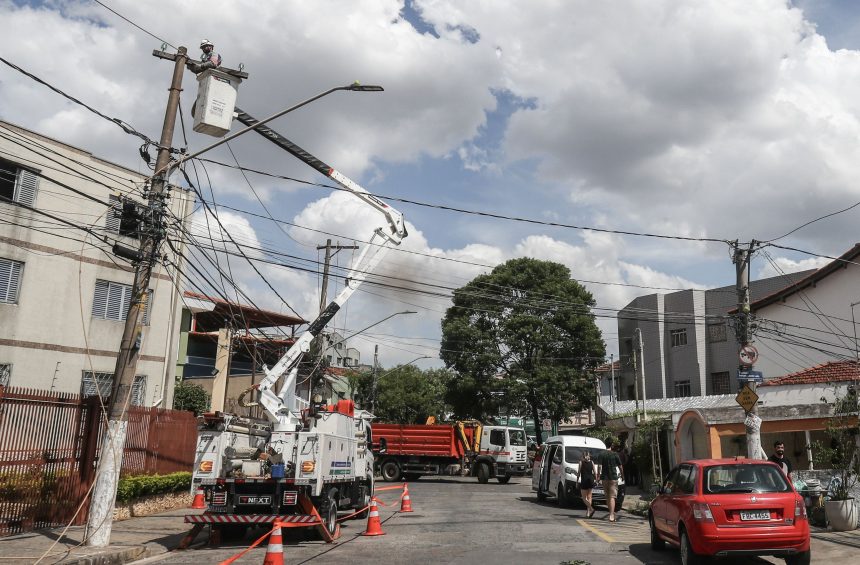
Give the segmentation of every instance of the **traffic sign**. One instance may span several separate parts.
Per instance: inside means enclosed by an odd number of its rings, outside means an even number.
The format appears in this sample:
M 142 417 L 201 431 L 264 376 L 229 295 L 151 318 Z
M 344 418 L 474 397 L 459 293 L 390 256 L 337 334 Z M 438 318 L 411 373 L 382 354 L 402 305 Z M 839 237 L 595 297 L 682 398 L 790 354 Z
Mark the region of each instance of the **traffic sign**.
M 738 380 L 741 382 L 748 382 L 763 383 L 763 373 L 759 371 L 749 370 L 739 370 L 738 375 Z
M 746 412 L 750 412 L 757 402 L 760 397 L 755 392 L 745 385 L 739 392 L 736 397 L 737 402 Z
M 758 351 L 753 345 L 747 344 L 742 347 L 739 351 L 739 357 L 740 361 L 743 365 L 750 366 L 754 365 L 757 360 L 758 356 Z

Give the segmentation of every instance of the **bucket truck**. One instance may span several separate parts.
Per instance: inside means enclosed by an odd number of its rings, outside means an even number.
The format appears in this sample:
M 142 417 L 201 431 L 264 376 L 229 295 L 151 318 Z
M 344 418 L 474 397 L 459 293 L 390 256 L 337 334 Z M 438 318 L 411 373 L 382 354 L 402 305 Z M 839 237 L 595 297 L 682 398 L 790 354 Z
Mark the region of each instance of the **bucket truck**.
M 398 246 L 407 234 L 402 214 L 345 176 L 268 127 L 261 125 L 255 131 L 323 174 L 379 213 L 382 220 L 348 273 L 344 287 L 273 367 L 265 369 L 265 378 L 239 395 L 239 403 L 244 406 L 260 406 L 267 419 L 258 420 L 217 412 L 201 417 L 192 489 L 203 488 L 206 507 L 204 513 L 185 516 L 185 522 L 194 524 L 197 532 L 207 523 L 216 531 L 223 529 L 243 530 L 249 526 L 277 521 L 320 526 L 323 536 L 330 540 L 335 534 L 339 509 L 361 509 L 368 505 L 374 490 L 370 413 L 357 409 L 351 400 L 342 400 L 333 405 L 325 405 L 317 398 L 307 400 L 298 396 L 296 390 L 299 362 L 310 350 L 311 343 L 393 246 Z M 259 121 L 236 107 L 236 119 L 247 126 L 256 125 Z M 245 399 L 254 391 L 257 397 L 254 402 Z

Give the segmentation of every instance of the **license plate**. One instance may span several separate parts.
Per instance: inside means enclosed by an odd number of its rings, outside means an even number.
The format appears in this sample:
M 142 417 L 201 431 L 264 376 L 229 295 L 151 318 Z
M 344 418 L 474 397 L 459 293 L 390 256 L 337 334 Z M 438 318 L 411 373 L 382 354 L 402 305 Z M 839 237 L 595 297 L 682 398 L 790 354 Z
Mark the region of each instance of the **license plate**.
M 239 497 L 239 504 L 258 505 L 267 504 L 271 504 L 271 496 L 248 496 L 244 495 Z
M 771 516 L 769 511 L 740 511 L 741 520 L 745 521 L 764 520 L 770 520 Z

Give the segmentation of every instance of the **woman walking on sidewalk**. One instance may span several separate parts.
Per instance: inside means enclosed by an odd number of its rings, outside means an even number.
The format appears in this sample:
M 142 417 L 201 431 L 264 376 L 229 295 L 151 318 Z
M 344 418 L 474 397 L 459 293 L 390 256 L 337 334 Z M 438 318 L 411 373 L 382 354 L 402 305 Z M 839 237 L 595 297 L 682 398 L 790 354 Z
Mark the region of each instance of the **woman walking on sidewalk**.
M 586 506 L 587 510 L 586 517 L 591 518 L 595 511 L 592 502 L 592 490 L 595 485 L 595 469 L 594 464 L 591 460 L 590 451 L 584 450 L 579 465 L 579 485 L 582 499 Z

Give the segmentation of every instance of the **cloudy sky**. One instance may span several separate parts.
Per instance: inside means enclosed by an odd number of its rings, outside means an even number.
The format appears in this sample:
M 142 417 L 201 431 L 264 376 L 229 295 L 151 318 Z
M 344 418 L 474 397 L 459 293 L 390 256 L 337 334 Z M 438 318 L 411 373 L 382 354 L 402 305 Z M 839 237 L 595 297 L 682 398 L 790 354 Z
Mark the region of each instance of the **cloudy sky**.
M 339 329 L 358 330 L 397 311 L 414 310 L 418 314 L 397 316 L 351 340 L 368 363 L 377 344 L 384 366 L 439 354 L 439 320 L 449 303 L 444 294 L 509 258 L 525 256 L 564 262 L 597 298 L 608 353 L 618 351 L 613 311 L 638 295 L 665 289 L 732 285 L 735 272 L 725 243 L 620 235 L 616 231 L 723 240 L 772 240 L 815 218 L 845 208 L 860 200 L 860 29 L 860 6 L 848 0 L 659 0 L 536 2 L 382 0 L 134 2 L 127 0 L 27 2 L 0 0 L 0 55 L 102 111 L 158 139 L 171 72 L 171 63 L 152 57 L 152 49 L 184 45 L 197 57 L 200 38 L 213 39 L 226 67 L 243 67 L 251 76 L 240 87 L 238 106 L 261 118 L 329 88 L 357 81 L 385 86 L 385 93 L 336 93 L 272 123 L 274 128 L 376 194 L 414 202 L 389 201 L 407 217 L 410 236 L 387 260 L 378 285 L 365 285 L 334 322 Z M 286 265 L 260 264 L 260 270 L 292 308 L 312 318 L 319 299 L 319 247 L 328 238 L 345 246 L 366 240 L 381 218 L 350 196 L 299 180 L 330 185 L 325 178 L 252 133 L 208 154 L 210 159 L 298 180 L 286 180 L 209 163 L 197 165 L 201 188 L 220 205 L 220 220 L 251 255 Z M 138 153 L 139 141 L 6 66 L 0 65 L 0 117 L 147 173 Z M 838 255 L 856 242 L 857 208 L 811 225 L 775 242 L 824 255 Z M 244 261 L 233 258 L 230 267 L 257 304 L 285 312 L 288 308 Z M 823 259 L 770 247 L 769 256 L 786 272 L 822 265 Z M 190 131 L 190 109 L 196 94 L 195 76 L 186 73 L 183 97 L 189 151 L 214 141 Z M 773 276 L 777 269 L 762 254 L 754 259 L 753 276 Z M 335 256 L 334 274 L 343 275 L 354 252 L 346 250 Z M 448 210 L 444 207 L 538 221 L 527 222 Z M 107 6 L 159 38 L 152 37 L 108 10 Z M 198 213 L 195 230 L 205 230 L 205 219 Z M 343 285 L 335 278 L 329 297 Z

